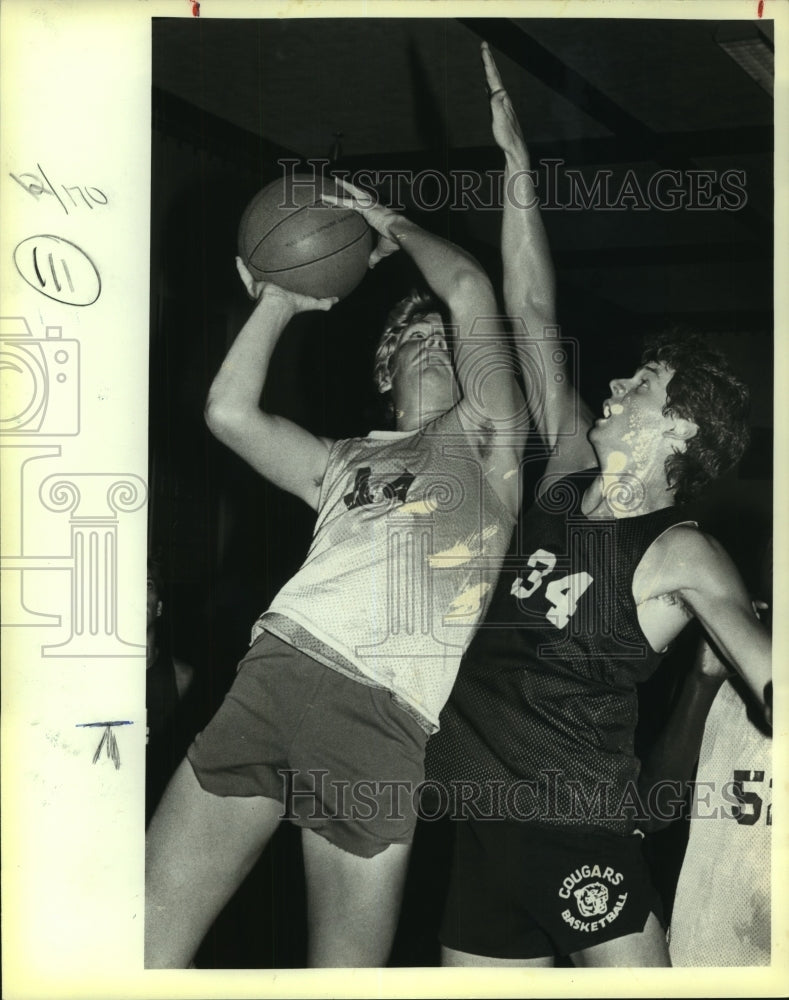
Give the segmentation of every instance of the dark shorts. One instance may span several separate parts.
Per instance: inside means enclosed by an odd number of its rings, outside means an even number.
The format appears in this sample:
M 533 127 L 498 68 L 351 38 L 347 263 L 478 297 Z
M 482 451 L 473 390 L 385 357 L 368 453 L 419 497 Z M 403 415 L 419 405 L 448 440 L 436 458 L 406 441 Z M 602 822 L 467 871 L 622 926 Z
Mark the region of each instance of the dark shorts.
M 441 933 L 442 945 L 459 951 L 494 958 L 526 959 L 571 954 L 616 938 L 643 931 L 651 911 L 661 920 L 660 902 L 642 855 L 642 838 L 559 828 L 540 828 L 511 821 L 468 821 L 458 821 L 452 873 Z
M 208 792 L 222 796 L 265 796 L 283 803 L 283 817 L 313 830 L 343 849 L 360 857 L 372 857 L 393 843 L 406 844 L 412 841 L 416 819 L 415 791 L 424 779 L 424 752 L 427 734 L 408 714 L 396 705 L 389 692 L 351 679 L 322 664 L 268 633 L 261 635 L 241 662 L 237 676 L 219 711 L 186 752 L 199 783 Z

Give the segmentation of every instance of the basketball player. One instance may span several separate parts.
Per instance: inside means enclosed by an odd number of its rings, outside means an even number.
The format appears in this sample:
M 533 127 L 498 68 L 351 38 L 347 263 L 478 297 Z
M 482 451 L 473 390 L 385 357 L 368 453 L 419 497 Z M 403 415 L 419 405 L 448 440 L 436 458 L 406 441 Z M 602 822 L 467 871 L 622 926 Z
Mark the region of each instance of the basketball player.
M 656 896 L 650 884 L 634 829 L 640 808 L 635 787 L 639 768 L 633 752 L 637 682 L 646 678 L 693 615 L 764 705 L 770 674 L 770 644 L 732 562 L 717 543 L 688 521 L 680 505 L 739 457 L 746 441 L 746 392 L 719 356 L 692 340 L 664 341 L 646 353 L 635 374 L 612 380 L 602 416 L 595 421 L 578 403 L 549 332 L 555 327 L 554 277 L 527 153 L 515 115 L 487 46 L 482 46 L 495 138 L 506 156 L 502 239 L 506 311 L 529 332 L 520 349 L 526 379 L 530 369 L 529 350 L 540 356 L 548 374 L 544 408 L 535 407 L 535 426 L 551 452 L 535 503 L 525 496 L 512 544 L 487 613 L 463 659 L 453 693 L 429 750 L 435 772 L 454 782 L 466 820 L 457 824 L 456 854 L 441 935 L 444 965 L 552 965 L 559 954 L 585 966 L 654 966 L 670 964 Z
M 746 966 L 769 965 L 771 953 L 771 841 L 772 743 L 769 730 L 751 709 L 748 693 L 706 642 L 685 687 L 671 722 L 678 731 L 678 747 L 687 749 L 686 760 L 698 760 L 691 811 L 689 837 L 677 885 L 670 924 L 669 949 L 673 966 Z M 712 702 L 700 727 L 696 718 L 705 699 Z
M 379 391 L 391 393 L 397 429 L 331 442 L 259 408 L 271 356 L 279 337 L 296 313 L 331 309 L 334 299 L 315 299 L 254 281 L 240 260 L 237 270 L 256 304 L 211 386 L 205 417 L 212 432 L 272 483 L 300 497 L 316 511 L 316 530 L 304 565 L 282 589 L 254 629 L 254 641 L 220 710 L 189 750 L 150 825 L 147 852 L 146 966 L 187 967 L 207 929 L 252 866 L 284 815 L 301 826 L 308 901 L 308 961 L 311 966 L 379 966 L 386 962 L 395 928 L 415 817 L 411 793 L 423 779 L 424 747 L 453 683 L 463 647 L 484 605 L 514 524 L 521 434 L 527 415 L 501 333 L 491 284 L 474 258 L 347 185 L 340 202 L 360 212 L 380 236 L 370 266 L 400 247 L 413 259 L 436 298 L 414 295 L 394 309 L 377 354 L 376 375 Z M 452 351 L 441 316 L 445 308 L 455 337 Z
M 670 802 L 682 803 L 684 790 L 694 778 L 689 836 L 675 893 L 669 935 L 669 952 L 674 966 L 740 966 L 769 965 L 771 952 L 771 909 L 770 905 L 772 754 L 771 732 L 755 710 L 750 695 L 736 672 L 723 663 L 709 643 L 704 641 L 683 683 L 666 726 L 645 761 L 641 779 L 646 786 L 664 787 L 664 801 L 650 818 L 655 829 L 676 817 Z M 759 616 L 770 628 L 772 559 L 770 542 L 762 569 L 758 598 L 753 602 Z

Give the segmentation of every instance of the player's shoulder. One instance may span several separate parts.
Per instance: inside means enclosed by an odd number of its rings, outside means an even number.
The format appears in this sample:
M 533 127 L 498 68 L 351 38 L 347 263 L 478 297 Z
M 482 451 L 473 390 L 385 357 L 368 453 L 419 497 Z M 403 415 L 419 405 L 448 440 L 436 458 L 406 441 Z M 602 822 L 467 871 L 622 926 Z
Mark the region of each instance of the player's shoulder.
M 662 589 L 679 590 L 692 586 L 705 579 L 710 581 L 715 577 L 728 575 L 730 561 L 722 545 L 716 539 L 699 528 L 695 522 L 688 521 L 675 524 L 667 529 L 651 544 L 644 557 L 644 567 Z
M 652 547 L 656 552 L 670 554 L 681 561 L 696 560 L 706 561 L 717 556 L 723 549 L 719 542 L 710 535 L 703 531 L 695 521 L 688 520 L 673 524 L 660 534 L 655 540 Z

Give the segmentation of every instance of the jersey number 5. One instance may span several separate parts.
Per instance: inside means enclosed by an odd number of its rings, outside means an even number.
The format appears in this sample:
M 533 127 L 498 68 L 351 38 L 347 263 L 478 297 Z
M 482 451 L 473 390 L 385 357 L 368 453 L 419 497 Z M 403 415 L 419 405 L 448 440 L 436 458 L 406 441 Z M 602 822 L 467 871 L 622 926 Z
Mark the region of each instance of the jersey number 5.
M 545 588 L 545 598 L 552 607 L 546 614 L 546 619 L 557 628 L 564 628 L 576 611 L 578 601 L 593 582 L 593 577 L 588 573 L 583 571 L 549 581 Z M 528 557 L 527 564 L 531 571 L 524 580 L 523 576 L 518 576 L 512 585 L 511 594 L 520 600 L 528 599 L 539 589 L 543 582 L 543 578 L 554 570 L 557 556 L 543 549 L 538 549 Z

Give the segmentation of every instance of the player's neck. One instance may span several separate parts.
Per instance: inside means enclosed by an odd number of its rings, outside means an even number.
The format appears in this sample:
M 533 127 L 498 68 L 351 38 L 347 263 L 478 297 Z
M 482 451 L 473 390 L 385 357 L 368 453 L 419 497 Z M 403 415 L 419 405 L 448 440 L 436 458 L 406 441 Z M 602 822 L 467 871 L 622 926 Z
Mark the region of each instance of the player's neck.
M 443 408 L 429 409 L 424 409 L 406 410 L 395 410 L 396 428 L 399 431 L 414 431 L 422 428 L 447 411 Z
M 584 493 L 582 504 L 583 513 L 588 517 L 605 519 L 641 516 L 675 505 L 674 493 L 669 489 L 662 468 L 659 476 L 641 474 L 624 470 L 613 471 L 601 467 L 600 472 Z
M 404 392 L 394 400 L 394 409 L 396 429 L 400 431 L 419 430 L 448 411 L 454 404 L 454 400 L 447 394 L 433 394 L 429 397 L 417 389 L 413 392 Z

